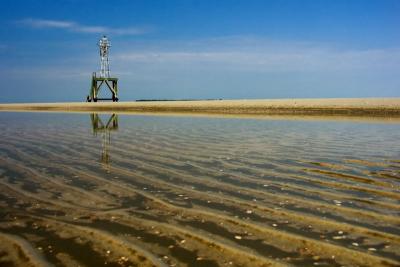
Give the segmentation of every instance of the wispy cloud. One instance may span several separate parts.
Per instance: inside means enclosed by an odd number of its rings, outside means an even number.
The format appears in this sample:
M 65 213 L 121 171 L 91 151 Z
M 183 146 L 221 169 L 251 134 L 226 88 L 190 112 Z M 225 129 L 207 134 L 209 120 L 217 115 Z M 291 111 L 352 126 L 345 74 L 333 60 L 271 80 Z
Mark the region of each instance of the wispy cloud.
M 295 42 L 279 43 L 263 39 L 239 38 L 232 39 L 206 40 L 191 41 L 188 47 L 184 42 L 172 44 L 160 44 L 160 48 L 155 47 L 141 50 L 129 48 L 124 51 L 119 52 L 113 56 L 117 62 L 123 62 L 127 64 L 147 64 L 172 67 L 172 66 L 199 67 L 205 66 L 209 68 L 246 70 L 260 72 L 268 72 L 319 71 L 341 71 L 392 68 L 400 67 L 400 48 L 386 49 L 344 49 L 330 45 L 315 43 L 301 43 Z
M 55 20 L 39 19 L 31 18 L 27 18 L 16 21 L 17 24 L 27 27 L 38 29 L 54 29 L 65 30 L 74 32 L 87 33 L 94 33 L 98 34 L 111 33 L 115 35 L 139 35 L 144 34 L 150 31 L 150 28 L 146 27 L 132 27 L 116 28 L 104 26 L 88 25 L 83 25 L 79 23 L 73 21 Z

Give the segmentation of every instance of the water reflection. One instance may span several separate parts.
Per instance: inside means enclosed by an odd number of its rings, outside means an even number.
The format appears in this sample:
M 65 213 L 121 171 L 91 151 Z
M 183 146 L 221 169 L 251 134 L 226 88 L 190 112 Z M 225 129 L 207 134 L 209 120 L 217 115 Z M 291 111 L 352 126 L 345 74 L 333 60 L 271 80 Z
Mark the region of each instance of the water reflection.
M 91 120 L 92 128 L 93 135 L 97 137 L 99 132 L 102 136 L 102 147 L 101 162 L 104 168 L 108 169 L 110 162 L 110 158 L 111 136 L 111 131 L 118 131 L 118 114 L 112 114 L 108 120 L 105 124 L 102 119 L 97 112 L 90 115 Z
M 89 123 L 87 114 L 0 114 L 0 126 L 2 137 L 0 141 L 0 266 L 219 266 L 399 266 L 400 250 L 400 125 L 368 123 L 233 119 L 123 115 L 123 130 L 113 134 L 120 126 L 116 114 L 91 114 Z M 98 157 L 102 145 L 101 164 L 92 164 Z

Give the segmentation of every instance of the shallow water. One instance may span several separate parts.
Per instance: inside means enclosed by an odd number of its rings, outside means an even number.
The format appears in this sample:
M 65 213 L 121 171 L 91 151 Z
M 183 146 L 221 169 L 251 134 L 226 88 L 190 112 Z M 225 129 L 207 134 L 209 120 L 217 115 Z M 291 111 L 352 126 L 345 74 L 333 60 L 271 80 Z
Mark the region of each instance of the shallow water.
M 313 266 L 400 266 L 400 124 L 361 122 L 216 118 L 89 114 L 0 113 L 0 266 L 54 265 L 59 266 L 258 266 L 282 265 Z

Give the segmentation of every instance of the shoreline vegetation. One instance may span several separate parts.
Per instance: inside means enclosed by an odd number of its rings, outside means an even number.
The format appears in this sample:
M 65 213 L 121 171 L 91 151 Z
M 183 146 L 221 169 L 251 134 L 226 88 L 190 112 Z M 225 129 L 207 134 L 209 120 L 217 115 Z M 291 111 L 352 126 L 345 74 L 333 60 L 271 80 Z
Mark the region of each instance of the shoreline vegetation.
M 400 98 L 336 98 L 334 99 L 277 99 L 243 100 L 159 100 L 155 99 L 149 100 L 144 99 L 128 102 L 103 102 L 91 103 L 83 102 L 37 103 L 24 103 L 0 104 L 0 111 L 22 111 L 77 112 L 106 112 L 141 113 L 166 113 L 226 115 L 276 115 L 329 116 L 360 117 L 389 117 L 400 118 Z

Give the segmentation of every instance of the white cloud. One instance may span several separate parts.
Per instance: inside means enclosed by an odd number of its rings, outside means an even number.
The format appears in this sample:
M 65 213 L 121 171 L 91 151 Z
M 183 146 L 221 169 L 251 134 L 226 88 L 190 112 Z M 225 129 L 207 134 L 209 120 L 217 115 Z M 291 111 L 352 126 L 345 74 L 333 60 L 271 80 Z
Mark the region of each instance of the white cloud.
M 144 65 L 165 66 L 169 68 L 182 66 L 194 68 L 204 66 L 209 68 L 263 72 L 322 71 L 342 71 L 387 68 L 400 68 L 400 49 L 341 49 L 328 44 L 292 42 L 281 43 L 268 40 L 247 37 L 243 38 L 237 37 L 233 38 L 219 38 L 186 42 L 162 43 L 158 46 L 148 46 L 152 48 L 127 48 L 112 55 L 112 59 L 124 66 L 135 65 Z
M 59 29 L 71 31 L 75 32 L 88 33 L 96 33 L 101 34 L 110 33 L 116 35 L 138 35 L 147 33 L 149 30 L 149 28 L 132 27 L 121 28 L 117 28 L 102 26 L 93 26 L 83 25 L 73 21 L 52 20 L 40 19 L 28 18 L 27 18 L 16 21 L 16 24 L 37 29 Z
M 38 19 L 27 18 L 16 22 L 25 25 L 27 25 L 34 28 L 70 28 L 74 26 L 75 24 L 74 22 L 64 21 L 46 20 Z

